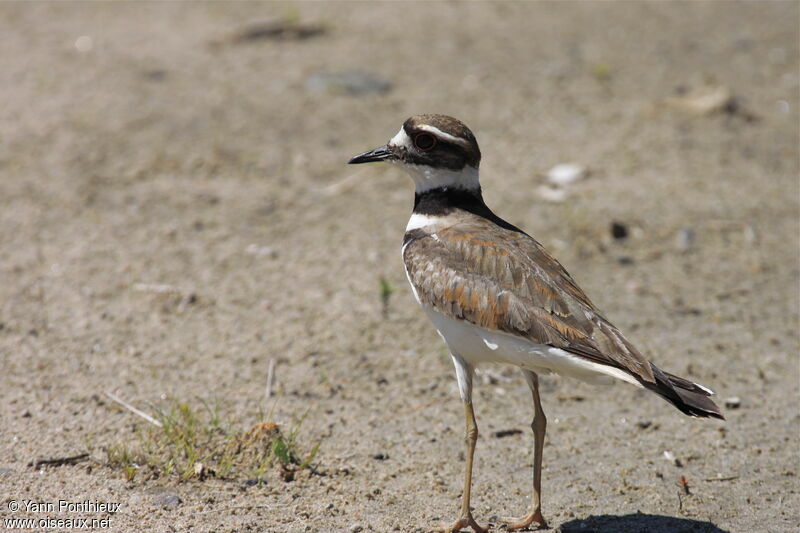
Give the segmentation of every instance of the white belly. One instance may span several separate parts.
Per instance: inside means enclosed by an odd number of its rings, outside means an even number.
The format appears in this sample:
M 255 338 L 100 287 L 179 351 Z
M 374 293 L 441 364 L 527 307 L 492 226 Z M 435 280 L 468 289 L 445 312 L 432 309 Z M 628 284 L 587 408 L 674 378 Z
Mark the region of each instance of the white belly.
M 486 362 L 503 363 L 520 367 L 538 373 L 547 373 L 554 372 L 592 383 L 606 384 L 613 382 L 613 378 L 621 379 L 637 386 L 642 387 L 633 377 L 618 369 L 586 360 L 561 349 L 546 345 L 535 344 L 529 341 L 506 333 L 485 329 L 460 320 L 453 319 L 427 306 L 423 306 L 427 314 L 452 352 L 456 353 L 473 366 Z

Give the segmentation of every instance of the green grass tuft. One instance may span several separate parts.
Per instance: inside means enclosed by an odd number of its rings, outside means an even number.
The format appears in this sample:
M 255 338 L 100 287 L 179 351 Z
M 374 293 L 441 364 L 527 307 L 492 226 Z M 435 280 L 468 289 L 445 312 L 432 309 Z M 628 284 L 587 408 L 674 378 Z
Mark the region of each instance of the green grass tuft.
M 297 439 L 302 419 L 286 432 L 273 422 L 259 422 L 245 431 L 237 431 L 233 422 L 222 417 L 218 405 L 210 406 L 204 402 L 200 410 L 184 402 L 177 402 L 154 416 L 163 425 L 140 427 L 131 440 L 107 447 L 107 464 L 112 468 L 121 471 L 127 481 L 172 477 L 182 480 L 216 477 L 224 479 L 260 479 L 274 471 L 285 480 L 292 480 L 299 471 L 313 470 L 311 465 L 320 447 L 319 442 L 304 457 Z
M 395 288 L 390 281 L 382 277 L 381 277 L 379 281 L 380 285 L 380 295 L 382 306 L 382 313 L 385 319 L 388 316 L 390 299 L 392 294 L 395 292 Z

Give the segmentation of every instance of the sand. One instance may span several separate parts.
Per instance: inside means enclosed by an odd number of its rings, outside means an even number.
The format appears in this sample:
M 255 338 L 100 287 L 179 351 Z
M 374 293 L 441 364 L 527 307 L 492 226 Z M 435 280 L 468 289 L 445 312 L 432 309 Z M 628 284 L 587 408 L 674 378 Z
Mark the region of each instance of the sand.
M 800 526 L 798 443 L 798 311 L 800 248 L 798 2 L 689 3 L 300 3 L 45 3 L 0 5 L 2 57 L 0 123 L 0 478 L 0 517 L 110 518 L 95 531 L 423 531 L 437 521 L 457 518 L 463 470 L 462 411 L 448 354 L 407 287 L 398 252 L 412 200 L 412 182 L 389 166 L 345 166 L 348 157 L 387 141 L 408 115 L 424 112 L 448 113 L 467 122 L 481 143 L 484 197 L 500 215 L 531 233 L 556 255 L 605 314 L 661 367 L 716 389 L 727 418 L 727 422 L 689 419 L 656 397 L 622 383 L 602 389 L 557 376 L 542 377 L 543 402 L 549 421 L 544 459 L 543 512 L 554 530 L 616 532 L 791 532 Z M 133 479 L 107 465 L 107 447 L 135 440 L 148 423 L 106 398 L 107 390 L 148 412 L 171 402 L 214 403 L 243 429 L 265 419 L 293 429 L 305 451 L 320 442 L 314 469 L 288 482 L 272 471 L 258 487 L 234 480 Z M 526 385 L 517 371 L 496 366 L 478 375 L 474 399 L 480 429 L 472 504 L 478 521 L 525 512 L 532 478 L 531 407 Z M 11 513 L 10 502 L 119 502 L 117 513 Z M 545 188 L 548 169 L 569 161 L 587 167 L 590 176 L 556 192 Z M 29 462 L 84 453 L 90 457 L 73 465 L 35 468 Z M 241 30 L 267 18 L 280 25 L 250 39 Z M 275 361 L 272 397 L 264 397 L 270 359 Z M 394 288 L 383 315 L 380 279 Z M 721 101 L 691 101 L 697 90 L 723 96 Z M 614 221 L 628 229 L 628 239 L 612 238 Z

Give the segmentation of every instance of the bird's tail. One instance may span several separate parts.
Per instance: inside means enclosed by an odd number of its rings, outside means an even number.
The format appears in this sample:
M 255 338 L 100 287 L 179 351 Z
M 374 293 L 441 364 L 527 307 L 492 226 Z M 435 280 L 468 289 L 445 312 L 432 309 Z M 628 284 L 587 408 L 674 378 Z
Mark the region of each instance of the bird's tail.
M 710 389 L 677 376 L 662 371 L 650 362 L 656 381 L 655 383 L 641 382 L 645 387 L 659 395 L 687 415 L 695 417 L 711 417 L 725 420 L 719 408 L 709 397 L 714 394 Z

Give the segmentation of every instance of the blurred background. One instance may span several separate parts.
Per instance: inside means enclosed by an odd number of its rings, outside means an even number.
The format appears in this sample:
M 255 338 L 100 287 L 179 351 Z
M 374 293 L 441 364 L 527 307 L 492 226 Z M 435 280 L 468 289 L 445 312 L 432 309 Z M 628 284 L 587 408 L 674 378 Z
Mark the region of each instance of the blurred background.
M 600 389 L 558 377 L 545 377 L 543 401 L 550 421 L 544 465 L 544 516 L 561 531 L 796 531 L 800 525 L 797 475 L 798 394 L 799 122 L 798 4 L 794 2 L 436 3 L 7 3 L 0 5 L 0 280 L 0 492 L 9 498 L 121 501 L 113 530 L 274 531 L 413 531 L 457 513 L 463 468 L 461 408 L 447 352 L 408 290 L 398 252 L 414 194 L 410 179 L 388 166 L 347 167 L 348 157 L 386 142 L 412 113 L 445 113 L 469 124 L 481 145 L 483 194 L 494 211 L 540 240 L 569 270 L 598 306 L 660 367 L 715 388 L 729 422 L 687 420 L 661 401 L 624 385 Z M 481 524 L 494 515 L 521 514 L 527 506 L 532 460 L 529 394 L 520 375 L 498 366 L 480 373 L 475 402 L 480 427 L 473 506 Z M 255 439 L 264 451 L 252 465 L 227 446 Z M 155 416 L 161 427 L 136 415 L 119 399 Z M 183 432 L 178 450 L 164 426 Z M 59 466 L 37 461 L 76 457 Z

